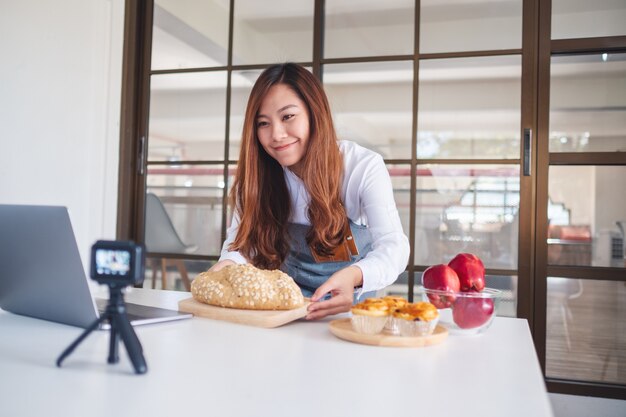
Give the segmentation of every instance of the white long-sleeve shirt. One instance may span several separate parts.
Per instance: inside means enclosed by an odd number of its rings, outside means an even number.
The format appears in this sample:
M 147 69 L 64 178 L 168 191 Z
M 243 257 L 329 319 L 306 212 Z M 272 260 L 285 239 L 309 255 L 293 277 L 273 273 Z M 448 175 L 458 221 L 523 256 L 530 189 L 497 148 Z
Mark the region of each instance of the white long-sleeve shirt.
M 371 249 L 364 258 L 352 264 L 361 269 L 363 276 L 363 285 L 360 293 L 377 290 L 392 284 L 405 269 L 408 260 L 410 248 L 408 240 L 403 231 L 394 198 L 391 180 L 383 158 L 378 154 L 351 141 L 339 141 L 339 148 L 343 155 L 344 173 L 342 188 L 342 197 L 348 218 L 357 224 L 368 226 L 372 238 Z M 292 211 L 289 222 L 298 224 L 310 225 L 307 213 L 309 195 L 301 179 L 286 167 L 284 171 L 291 200 Z M 247 263 L 246 257 L 236 251 L 229 251 L 228 247 L 236 238 L 239 220 L 236 214 L 227 231 L 227 236 L 222 249 L 220 260 L 228 259 L 240 264 Z

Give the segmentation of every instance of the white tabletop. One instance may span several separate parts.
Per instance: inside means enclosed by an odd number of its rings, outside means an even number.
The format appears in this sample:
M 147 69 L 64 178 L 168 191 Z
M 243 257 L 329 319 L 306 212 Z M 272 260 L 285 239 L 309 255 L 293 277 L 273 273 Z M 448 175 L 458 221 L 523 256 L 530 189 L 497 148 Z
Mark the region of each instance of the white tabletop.
M 440 345 L 416 348 L 373 347 L 339 340 L 329 332 L 327 321 L 315 322 L 298 321 L 276 329 L 264 329 L 200 318 L 136 327 L 148 366 L 148 374 L 135 375 L 124 348 L 120 345 L 120 364 L 107 365 L 108 331 L 93 332 L 65 361 L 61 369 L 54 366 L 58 355 L 81 333 L 81 329 L 15 315 L 0 311 L 0 416 L 178 416 L 191 415 L 218 416 L 391 416 L 398 415 L 443 416 L 534 416 L 553 416 L 527 322 L 521 319 L 497 318 L 486 333 L 478 336 L 450 336 Z M 188 297 L 189 293 L 152 290 L 135 290 L 126 297 L 128 301 L 176 309 L 177 301 Z

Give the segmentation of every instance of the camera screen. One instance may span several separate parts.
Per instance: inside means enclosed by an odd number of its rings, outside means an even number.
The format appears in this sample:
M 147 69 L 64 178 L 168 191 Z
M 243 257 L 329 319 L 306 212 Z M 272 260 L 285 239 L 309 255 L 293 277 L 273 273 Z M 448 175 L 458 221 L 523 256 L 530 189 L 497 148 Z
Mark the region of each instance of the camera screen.
M 96 271 L 98 275 L 125 276 L 129 273 L 131 266 L 131 256 L 130 252 L 124 250 L 106 249 L 97 249 L 95 254 L 96 266 Z

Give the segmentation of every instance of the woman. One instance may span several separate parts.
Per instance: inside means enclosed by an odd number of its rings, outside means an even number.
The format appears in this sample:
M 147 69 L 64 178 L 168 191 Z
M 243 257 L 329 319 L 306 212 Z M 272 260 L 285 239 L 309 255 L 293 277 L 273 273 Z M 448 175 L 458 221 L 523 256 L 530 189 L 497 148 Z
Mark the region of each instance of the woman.
M 391 180 L 381 156 L 352 142 L 337 140 L 329 105 L 321 83 L 303 67 L 291 63 L 270 66 L 260 75 L 251 92 L 245 115 L 239 163 L 230 197 L 235 211 L 219 261 L 210 269 L 217 270 L 235 263 L 250 263 L 262 269 L 281 269 L 293 277 L 305 296 L 312 296 L 306 319 L 315 319 L 349 310 L 355 296 L 380 289 L 392 283 L 405 268 L 409 253 L 408 239 L 404 236 L 393 196 Z

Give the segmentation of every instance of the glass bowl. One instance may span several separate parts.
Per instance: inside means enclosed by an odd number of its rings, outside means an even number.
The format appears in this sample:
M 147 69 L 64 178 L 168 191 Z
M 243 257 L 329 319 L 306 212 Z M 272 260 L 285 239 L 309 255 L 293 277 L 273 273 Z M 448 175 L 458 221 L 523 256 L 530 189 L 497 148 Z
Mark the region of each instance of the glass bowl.
M 470 335 L 483 333 L 489 328 L 497 312 L 499 302 L 501 295 L 501 291 L 494 289 L 486 288 L 481 292 L 455 292 L 429 289 L 422 287 L 418 287 L 416 294 L 421 294 L 422 300 L 431 302 L 438 308 L 440 315 L 439 323 L 448 329 L 450 333 Z

